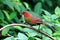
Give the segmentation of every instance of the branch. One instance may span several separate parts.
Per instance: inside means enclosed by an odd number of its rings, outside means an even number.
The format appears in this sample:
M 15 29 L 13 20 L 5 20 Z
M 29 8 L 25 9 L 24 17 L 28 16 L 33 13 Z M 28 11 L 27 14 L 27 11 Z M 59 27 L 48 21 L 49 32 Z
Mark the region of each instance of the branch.
M 6 28 L 10 26 L 20 26 L 27 27 L 31 27 L 29 25 L 21 24 L 9 24 L 7 25 L 3 26 L 5 27 L 0 28 L 0 32 L 1 31 Z
M 53 40 L 55 39 L 51 36 L 45 33 L 40 30 L 38 30 L 28 25 L 22 24 L 9 24 L 5 26 L 1 28 L 0 27 L 0 31 L 1 31 L 6 28 L 10 26 L 17 26 L 26 27 L 36 31 L 48 37 Z

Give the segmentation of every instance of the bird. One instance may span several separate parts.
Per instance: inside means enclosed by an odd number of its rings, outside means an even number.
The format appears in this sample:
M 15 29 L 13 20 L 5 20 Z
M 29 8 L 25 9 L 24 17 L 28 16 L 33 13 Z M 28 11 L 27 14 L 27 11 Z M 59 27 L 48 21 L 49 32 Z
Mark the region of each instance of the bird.
M 51 29 L 54 33 L 55 29 L 43 21 L 41 18 L 31 14 L 29 12 L 26 11 L 22 12 L 22 13 L 27 24 L 28 23 L 32 25 L 41 24 L 42 24 L 49 28 L 50 29 Z

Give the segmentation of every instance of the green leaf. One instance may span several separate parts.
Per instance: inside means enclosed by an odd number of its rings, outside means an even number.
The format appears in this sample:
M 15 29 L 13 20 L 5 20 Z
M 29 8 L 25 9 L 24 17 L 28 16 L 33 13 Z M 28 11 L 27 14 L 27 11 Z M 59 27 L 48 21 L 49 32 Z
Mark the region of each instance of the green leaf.
M 60 24 L 55 24 L 55 27 L 57 31 L 60 30 Z
M 28 10 L 31 10 L 28 4 L 29 3 L 24 2 L 24 4 Z
M 49 37 L 43 36 L 42 40 L 51 40 Z
M 7 24 L 1 23 L 0 25 L 5 26 Z
M 15 3 L 14 8 L 20 13 L 21 12 L 21 8 L 16 4 Z
M 22 3 L 20 6 L 22 12 L 25 11 L 26 11 L 26 9 Z
M 46 27 L 43 27 L 42 29 L 43 31 L 51 36 L 52 36 L 52 31 Z M 43 35 L 42 36 L 42 40 L 52 40 L 50 38 Z
M 60 37 L 60 32 L 56 32 L 52 35 L 55 37 Z
M 23 31 L 23 28 L 19 26 L 14 26 L 14 28 L 18 30 Z
M 20 5 L 21 4 L 21 0 L 10 0 L 17 5 Z
M 24 15 L 22 15 L 22 20 L 24 24 L 25 22 Z
M 60 40 L 60 37 L 56 37 L 55 36 L 56 40 Z
M 11 28 L 12 27 L 9 27 L 5 28 L 2 32 L 3 37 L 4 36 L 8 33 Z
M 28 37 L 22 33 L 18 33 L 18 36 L 19 40 L 28 40 Z
M 60 18 L 60 8 L 58 7 L 56 7 L 55 10 L 55 14 L 59 16 Z
M 57 3 L 60 7 L 60 0 L 57 0 Z
M 42 5 L 39 1 L 35 6 L 34 9 L 35 14 L 36 13 L 40 13 L 41 15 L 42 11 Z
M 14 37 L 8 37 L 3 40 L 14 40 Z
M 53 20 L 58 18 L 58 16 L 54 14 L 52 15 L 51 16 L 51 17 Z
M 39 38 L 34 38 L 37 40 L 42 40 Z
M 0 11 L 0 19 L 4 19 L 4 16 L 1 10 Z
M 27 40 L 35 40 L 35 38 L 33 37 L 29 37 L 29 39 Z
M 17 22 L 15 23 L 20 23 L 20 20 L 17 16 L 16 14 L 16 17 L 13 19 Z
M 32 27 L 36 29 L 37 29 L 41 26 L 37 25 L 35 26 Z
M 43 15 L 44 19 L 45 20 L 49 22 L 51 21 L 50 17 L 49 17 L 45 15 Z
M 54 24 L 59 27 L 60 27 L 60 24 Z
M 28 33 L 28 36 L 32 37 L 37 35 L 37 32 L 33 30 L 28 28 L 24 28 L 24 31 Z
M 48 33 L 51 37 L 52 36 L 52 32 L 49 28 L 45 27 L 43 28 L 42 28 L 44 32 Z
M 56 31 L 59 31 L 60 30 L 60 26 L 55 25 L 54 28 L 56 28 Z M 59 25 L 60 25 L 60 24 L 59 23 Z
M 10 20 L 16 17 L 17 15 L 17 13 L 16 12 L 12 12 L 11 14 L 10 12 Z
M 35 12 L 31 11 L 27 11 L 30 13 L 35 16 L 40 17 L 42 17 L 40 15 Z
M 53 4 L 51 0 L 45 0 L 46 2 L 50 7 L 54 5 Z
M 12 0 L 3 0 L 3 3 L 7 5 L 7 6 L 13 10 L 14 10 L 14 7 L 13 9 L 14 5 L 11 1 Z
M 10 20 L 10 17 L 7 11 L 3 10 L 4 13 L 8 20 Z
M 59 19 L 58 21 L 56 18 L 55 23 L 60 24 Z
M 45 33 L 50 35 L 51 37 L 52 35 L 52 31 L 43 25 L 41 25 L 42 28 L 40 29 L 44 31 L 42 32 L 46 32 Z M 42 36 L 42 40 L 50 40 L 50 38 L 43 35 Z
M 7 23 L 8 25 L 8 22 L 4 20 L 0 20 L 3 22 L 1 23 L 6 25 Z M 3 25 L 1 25 L 3 26 L 5 26 Z
M 51 13 L 43 9 L 43 12 L 46 14 L 44 15 L 51 16 Z

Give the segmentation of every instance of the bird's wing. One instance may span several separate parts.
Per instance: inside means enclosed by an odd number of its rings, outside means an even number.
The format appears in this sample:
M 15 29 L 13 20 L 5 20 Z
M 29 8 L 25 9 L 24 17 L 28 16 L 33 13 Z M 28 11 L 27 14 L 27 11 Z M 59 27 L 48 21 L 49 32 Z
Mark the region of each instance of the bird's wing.
M 31 22 L 36 23 L 40 23 L 41 24 L 42 23 L 42 19 L 41 19 L 37 17 L 32 17 L 31 20 Z

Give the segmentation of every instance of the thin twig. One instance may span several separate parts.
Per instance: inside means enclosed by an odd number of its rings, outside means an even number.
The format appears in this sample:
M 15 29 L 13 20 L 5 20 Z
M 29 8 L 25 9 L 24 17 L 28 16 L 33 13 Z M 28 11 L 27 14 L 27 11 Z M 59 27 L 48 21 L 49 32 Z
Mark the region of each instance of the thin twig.
M 9 24 L 7 25 L 3 26 L 5 27 L 0 28 L 0 32 L 1 31 L 6 28 L 10 26 L 20 26 L 27 27 L 31 27 L 29 25 L 21 24 Z
M 26 27 L 36 31 L 52 39 L 53 40 L 55 39 L 51 36 L 45 33 L 40 30 L 38 30 L 28 25 L 22 24 L 9 24 L 5 26 L 1 28 L 0 27 L 0 31 L 1 31 L 6 28 L 10 26 L 17 26 Z

